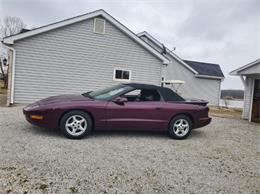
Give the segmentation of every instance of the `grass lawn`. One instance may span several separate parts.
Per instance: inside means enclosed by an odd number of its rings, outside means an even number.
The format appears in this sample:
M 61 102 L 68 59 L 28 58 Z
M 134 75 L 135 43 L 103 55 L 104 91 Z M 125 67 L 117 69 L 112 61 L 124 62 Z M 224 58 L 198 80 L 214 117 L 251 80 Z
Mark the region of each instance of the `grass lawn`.
M 0 94 L 6 94 L 7 93 L 7 89 L 3 89 L 4 85 L 4 84 L 3 80 L 0 80 Z
M 242 109 L 236 108 L 232 108 L 216 107 L 210 106 L 209 114 L 212 116 L 228 117 L 235 118 L 241 118 L 242 114 Z

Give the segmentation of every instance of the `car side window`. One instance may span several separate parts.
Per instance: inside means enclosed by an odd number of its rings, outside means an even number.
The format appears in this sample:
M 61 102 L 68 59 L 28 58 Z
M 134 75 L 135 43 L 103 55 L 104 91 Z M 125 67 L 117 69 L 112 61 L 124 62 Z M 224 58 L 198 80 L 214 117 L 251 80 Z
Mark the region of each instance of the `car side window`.
M 160 101 L 161 99 L 161 97 L 157 90 L 144 89 L 142 90 L 141 91 L 139 101 Z
M 140 97 L 141 90 L 139 89 L 135 89 L 135 90 L 128 92 L 125 94 L 124 93 L 124 97 L 128 99 L 128 101 L 134 102 L 132 101 L 138 101 L 139 95 Z
M 128 99 L 128 101 L 144 102 L 149 101 L 160 101 L 161 99 L 161 97 L 157 90 L 149 89 L 137 89 L 132 91 L 131 91 L 123 95 Z

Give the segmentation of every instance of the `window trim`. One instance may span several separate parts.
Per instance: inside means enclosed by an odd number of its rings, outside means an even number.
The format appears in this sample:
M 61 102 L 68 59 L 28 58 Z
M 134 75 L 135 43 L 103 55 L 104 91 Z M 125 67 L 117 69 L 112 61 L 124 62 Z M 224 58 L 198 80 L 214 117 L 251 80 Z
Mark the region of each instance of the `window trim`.
M 113 75 L 113 80 L 116 81 L 127 82 L 131 81 L 132 71 L 128 69 L 122 68 L 114 68 Z M 117 69 L 119 71 L 128 71 L 129 73 L 129 79 L 117 79 L 116 77 L 116 73 Z
M 106 30 L 106 20 L 101 18 L 94 18 L 94 25 L 93 32 L 99 34 L 105 34 Z M 104 22 L 104 28 L 103 32 L 97 32 L 95 31 L 96 23 L 97 20 L 103 20 Z

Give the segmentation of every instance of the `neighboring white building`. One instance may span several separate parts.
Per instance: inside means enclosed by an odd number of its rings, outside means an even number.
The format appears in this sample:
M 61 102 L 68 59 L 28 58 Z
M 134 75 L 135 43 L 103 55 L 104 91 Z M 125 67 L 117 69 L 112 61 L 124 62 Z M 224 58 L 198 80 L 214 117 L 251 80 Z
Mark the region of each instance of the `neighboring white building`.
M 221 81 L 224 77 L 222 72 L 218 65 L 196 62 L 184 61 L 170 51 L 169 54 L 163 54 L 160 49 L 156 48 L 131 31 L 103 10 L 98 10 L 93 12 L 17 34 L 12 36 L 6 37 L 2 40 L 3 46 L 9 50 L 9 62 L 10 66 L 9 70 L 8 103 L 29 103 L 46 97 L 60 94 L 79 93 L 109 86 L 122 82 L 135 82 L 161 85 L 162 78 L 169 80 L 184 80 L 185 84 L 180 89 L 181 94 L 186 97 L 191 97 L 208 100 L 213 105 L 218 105 L 220 93 L 220 85 Z
M 257 60 L 239 68 L 231 72 L 230 75 L 235 75 L 240 77 L 244 85 L 244 97 L 243 118 L 253 122 L 260 122 L 260 59 Z

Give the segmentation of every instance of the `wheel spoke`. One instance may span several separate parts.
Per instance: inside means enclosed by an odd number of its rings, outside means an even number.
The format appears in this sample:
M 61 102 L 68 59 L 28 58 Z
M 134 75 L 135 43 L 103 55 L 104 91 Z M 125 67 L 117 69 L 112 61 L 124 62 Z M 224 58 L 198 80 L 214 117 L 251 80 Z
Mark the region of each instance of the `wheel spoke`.
M 78 121 L 76 116 L 71 117 L 73 118 L 73 122 L 77 122 Z
M 68 127 L 72 127 L 73 125 L 73 123 L 67 123 L 66 126 Z
M 78 130 L 83 131 L 86 129 L 80 125 L 78 129 Z
M 86 121 L 85 120 L 84 118 L 83 118 L 77 121 L 80 122 L 81 124 Z
M 76 128 L 73 127 L 71 132 L 74 133 L 76 132 Z

